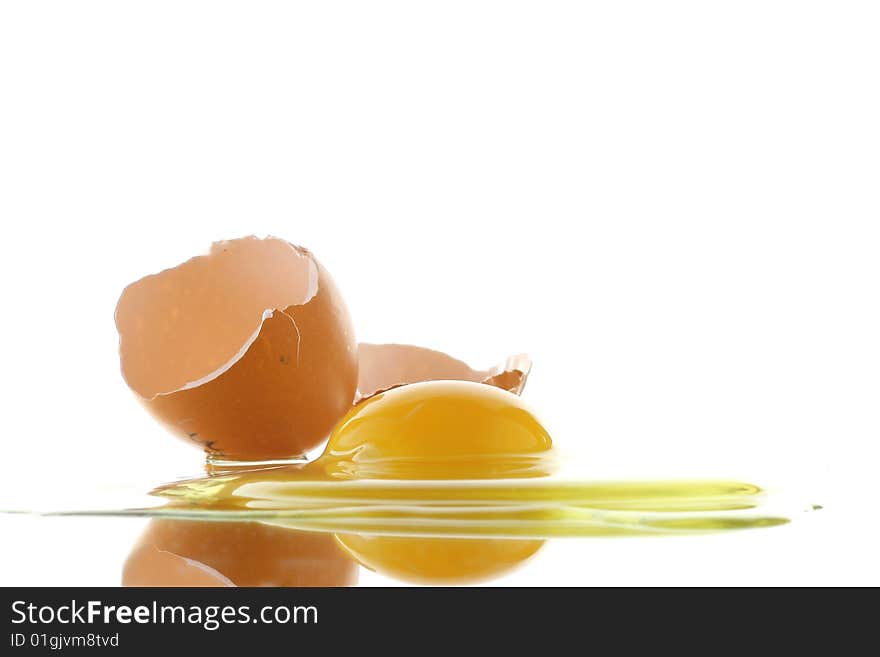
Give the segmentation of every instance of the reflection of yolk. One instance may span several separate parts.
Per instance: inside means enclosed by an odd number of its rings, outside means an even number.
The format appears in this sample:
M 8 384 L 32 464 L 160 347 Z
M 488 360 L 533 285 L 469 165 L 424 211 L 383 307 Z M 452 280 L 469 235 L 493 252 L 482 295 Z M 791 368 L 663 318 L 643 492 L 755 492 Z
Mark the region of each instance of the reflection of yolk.
M 394 578 L 410 582 L 428 584 L 467 584 L 501 575 L 513 569 L 536 552 L 544 543 L 539 540 L 486 539 L 435 539 L 392 537 L 376 537 L 360 535 L 339 535 L 338 539 L 345 549 L 366 566 Z
M 306 533 L 253 522 L 215 522 L 153 519 L 125 562 L 121 584 L 125 586 L 341 586 L 356 584 L 358 565 L 340 550 L 330 534 Z
M 400 479 L 473 479 L 530 477 L 549 474 L 547 455 L 552 445 L 549 435 L 517 396 L 490 386 L 464 382 L 438 381 L 404 386 L 370 398 L 351 411 L 334 430 L 324 455 L 317 461 L 332 477 Z M 339 543 L 365 566 L 400 579 L 422 583 L 466 583 L 503 574 L 536 552 L 544 542 L 537 540 L 487 539 L 437 539 L 351 535 L 338 535 Z

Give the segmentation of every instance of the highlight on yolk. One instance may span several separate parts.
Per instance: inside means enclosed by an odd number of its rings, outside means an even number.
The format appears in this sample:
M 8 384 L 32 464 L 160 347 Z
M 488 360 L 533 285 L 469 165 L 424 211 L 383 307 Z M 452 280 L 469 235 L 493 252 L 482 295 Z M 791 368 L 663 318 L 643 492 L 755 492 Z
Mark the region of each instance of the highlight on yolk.
M 269 586 L 302 587 L 347 586 L 357 583 L 358 565 L 340 549 L 330 534 L 303 532 L 254 522 L 196 521 L 173 519 L 153 519 L 128 557 L 123 568 L 122 582 L 124 586 L 176 587 L 189 586 Z
M 340 478 L 417 479 L 449 480 L 534 477 L 549 474 L 552 441 L 542 425 L 516 395 L 485 384 L 453 381 L 435 381 L 399 387 L 373 397 L 356 406 L 333 431 L 324 455 L 315 463 L 330 476 Z M 464 584 L 504 574 L 534 554 L 543 544 L 542 540 L 418 538 L 337 534 L 337 541 L 364 566 L 389 576 L 416 583 Z

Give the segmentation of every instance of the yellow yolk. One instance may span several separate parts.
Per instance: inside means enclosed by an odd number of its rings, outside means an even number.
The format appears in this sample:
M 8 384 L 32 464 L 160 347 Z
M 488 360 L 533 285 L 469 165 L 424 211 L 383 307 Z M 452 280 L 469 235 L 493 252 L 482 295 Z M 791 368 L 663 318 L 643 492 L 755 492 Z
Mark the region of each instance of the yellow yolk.
M 520 398 L 513 394 L 489 385 L 458 381 L 433 381 L 402 386 L 374 396 L 356 406 L 341 420 L 332 433 L 324 453 L 316 464 L 329 475 L 338 478 L 420 479 L 476 479 L 545 476 L 552 470 L 549 455 L 552 442 L 547 432 Z
M 485 384 L 451 381 L 435 381 L 404 386 L 377 395 L 356 406 L 334 429 L 324 454 L 315 464 L 333 478 L 413 479 L 445 479 L 449 480 L 535 477 L 551 473 L 549 454 L 552 442 L 545 429 L 517 396 Z M 539 540 L 499 539 L 444 539 L 354 535 L 337 535 L 337 540 L 351 555 L 368 568 L 396 578 L 419 583 L 468 583 L 503 574 L 534 554 L 544 543 Z

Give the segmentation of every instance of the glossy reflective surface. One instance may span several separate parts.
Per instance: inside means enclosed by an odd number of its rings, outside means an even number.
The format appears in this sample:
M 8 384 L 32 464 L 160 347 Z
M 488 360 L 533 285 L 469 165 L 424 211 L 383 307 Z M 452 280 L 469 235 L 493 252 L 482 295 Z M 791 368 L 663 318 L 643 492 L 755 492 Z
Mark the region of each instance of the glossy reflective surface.
M 64 514 L 151 516 L 155 518 L 129 555 L 123 581 L 133 585 L 225 585 L 334 586 L 354 583 L 359 563 L 383 575 L 408 583 L 455 584 L 481 582 L 503 575 L 527 561 L 549 538 L 681 535 L 776 526 L 788 523 L 793 509 L 776 510 L 766 492 L 753 484 L 731 481 L 580 481 L 550 476 L 556 464 L 551 439 L 539 421 L 516 395 L 481 384 L 443 381 L 402 386 L 372 397 L 353 408 L 335 429 L 323 455 L 313 461 L 282 463 L 257 468 L 242 464 L 211 468 L 207 476 L 164 484 L 151 491 L 152 505 L 127 505 L 102 496 L 93 507 L 67 499 Z M 46 489 L 65 490 L 59 483 Z

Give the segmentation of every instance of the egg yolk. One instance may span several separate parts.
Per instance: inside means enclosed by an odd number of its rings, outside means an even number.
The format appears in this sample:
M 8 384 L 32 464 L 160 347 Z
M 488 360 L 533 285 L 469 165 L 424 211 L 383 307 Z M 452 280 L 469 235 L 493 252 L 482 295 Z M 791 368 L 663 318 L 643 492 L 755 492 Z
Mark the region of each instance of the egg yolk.
M 484 479 L 546 476 L 552 471 L 549 455 L 552 443 L 548 433 L 518 396 L 489 385 L 459 381 L 432 381 L 401 386 L 367 399 L 353 408 L 333 430 L 324 453 L 316 464 L 333 478 L 413 479 Z
M 412 479 L 449 480 L 534 477 L 550 474 L 551 439 L 541 424 L 516 395 L 485 384 L 453 381 L 435 381 L 402 386 L 368 399 L 351 410 L 332 433 L 325 453 L 315 464 L 333 478 Z M 540 540 L 419 538 L 338 534 L 337 541 L 364 566 L 395 578 L 418 583 L 469 583 L 500 575 L 534 554 L 544 543 Z

